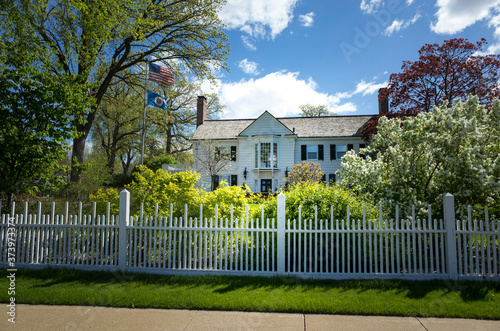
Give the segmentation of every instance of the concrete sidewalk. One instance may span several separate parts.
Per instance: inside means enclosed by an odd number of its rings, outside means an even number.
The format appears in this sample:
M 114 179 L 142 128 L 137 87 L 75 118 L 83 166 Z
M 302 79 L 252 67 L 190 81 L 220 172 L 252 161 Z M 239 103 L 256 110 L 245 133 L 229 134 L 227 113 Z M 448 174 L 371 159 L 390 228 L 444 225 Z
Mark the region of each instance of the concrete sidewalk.
M 16 305 L 16 313 L 15 324 L 8 322 L 8 315 L 4 314 L 0 321 L 0 330 L 139 330 L 143 331 L 156 330 L 289 330 L 374 330 L 435 330 L 439 331 L 472 330 L 500 330 L 500 321 L 488 321 L 478 320 L 400 317 L 325 315 L 271 313 L 211 311 L 147 309 L 112 308 L 80 306 Z

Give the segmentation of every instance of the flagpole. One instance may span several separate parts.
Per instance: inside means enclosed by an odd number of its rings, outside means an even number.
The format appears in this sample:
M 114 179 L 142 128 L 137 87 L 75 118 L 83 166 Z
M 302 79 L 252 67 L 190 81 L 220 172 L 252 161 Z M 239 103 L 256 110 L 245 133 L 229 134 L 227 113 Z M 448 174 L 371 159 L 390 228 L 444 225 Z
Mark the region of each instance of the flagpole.
M 147 97 L 148 99 L 148 93 L 147 95 L 148 89 L 148 79 L 149 61 L 147 57 L 146 59 L 145 77 L 144 86 L 144 98 L 143 117 L 142 134 L 141 161 L 141 165 L 143 165 L 144 161 L 145 138 L 146 120 L 146 109 L 148 102 Z

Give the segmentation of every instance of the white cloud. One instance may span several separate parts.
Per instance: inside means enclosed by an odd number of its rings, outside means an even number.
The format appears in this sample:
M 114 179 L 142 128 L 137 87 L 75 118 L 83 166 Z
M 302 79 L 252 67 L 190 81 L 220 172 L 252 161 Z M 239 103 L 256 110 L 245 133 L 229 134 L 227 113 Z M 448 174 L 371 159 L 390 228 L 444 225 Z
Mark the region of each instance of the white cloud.
M 304 15 L 300 15 L 299 17 L 299 21 L 302 26 L 307 27 L 311 27 L 313 24 L 314 20 L 314 16 L 315 16 L 314 12 L 311 12 Z
M 495 29 L 494 34 L 494 36 L 498 39 L 500 39 L 500 13 L 496 15 L 494 15 L 492 16 L 489 22 L 489 27 Z
M 500 10 L 500 0 L 437 0 L 436 6 L 439 8 L 435 15 L 437 19 L 436 23 L 431 23 L 431 30 L 437 33 L 444 34 L 454 34 L 460 32 L 470 25 L 489 17 L 491 10 Z
M 379 7 L 381 7 L 382 3 L 382 0 L 362 0 L 360 7 L 363 13 L 366 14 L 370 14 L 376 12 Z
M 361 80 L 356 86 L 356 87 L 355 91 L 350 94 L 352 95 L 361 94 L 364 96 L 368 95 L 372 95 L 377 92 L 380 88 L 387 87 L 388 83 L 387 81 L 378 84 L 373 81 L 371 82 L 367 82 L 363 80 Z
M 414 1 L 415 0 L 407 0 L 407 4 L 408 6 L 412 4 Z
M 342 99 L 349 95 L 344 93 L 330 94 L 317 91 L 317 84 L 313 79 L 303 80 L 298 77 L 299 73 L 295 73 L 284 71 L 272 73 L 257 79 L 242 80 L 238 82 L 226 83 L 219 82 L 219 86 L 209 86 L 208 83 L 202 86 L 205 93 L 218 93 L 222 104 L 227 106 L 223 116 L 226 118 L 255 118 L 259 116 L 266 110 L 267 110 L 277 117 L 281 117 L 299 114 L 299 106 L 305 104 L 311 104 L 315 105 L 326 104 L 329 110 L 339 113 L 352 112 L 356 110 L 356 106 L 350 102 L 342 102 Z
M 385 29 L 383 34 L 390 36 L 393 32 L 398 31 L 400 30 L 403 25 L 404 21 L 405 20 L 400 20 L 396 19 Z
M 242 41 L 245 47 L 251 51 L 253 51 L 257 50 L 257 48 L 253 43 L 250 37 L 244 35 L 242 36 L 241 37 Z
M 201 88 L 204 93 L 217 93 L 222 104 L 226 106 L 224 113 L 224 118 L 258 118 L 266 109 L 277 117 L 298 116 L 300 112 L 299 106 L 306 104 L 319 105 L 327 105 L 328 110 L 340 114 L 350 113 L 357 110 L 356 104 L 349 99 L 356 97 L 361 97 L 370 96 L 376 94 L 380 88 L 387 86 L 388 82 L 377 83 L 375 78 L 370 81 L 360 80 L 352 91 L 339 92 L 331 94 L 318 91 L 317 83 L 311 78 L 306 80 L 300 79 L 298 72 L 281 71 L 272 73 L 260 78 L 244 80 L 237 82 L 223 82 L 217 79 L 217 85 L 212 85 L 207 81 L 203 82 Z M 376 103 L 376 97 L 373 102 Z
M 245 59 L 241 61 L 238 63 L 238 67 L 245 73 L 248 74 L 255 75 L 259 73 L 258 69 L 258 65 L 256 62 L 250 61 L 249 60 L 245 58 Z
M 228 0 L 226 5 L 222 9 L 219 16 L 223 22 L 227 25 L 229 29 L 240 29 L 251 36 L 256 37 L 261 37 L 269 35 L 272 39 L 284 30 L 293 19 L 293 12 L 298 0 L 254 0 L 250 1 L 246 0 Z
M 396 19 L 384 30 L 383 34 L 389 36 L 393 33 L 407 28 L 412 24 L 413 24 L 421 17 L 419 13 L 417 13 L 412 19 L 408 20 L 400 20 Z

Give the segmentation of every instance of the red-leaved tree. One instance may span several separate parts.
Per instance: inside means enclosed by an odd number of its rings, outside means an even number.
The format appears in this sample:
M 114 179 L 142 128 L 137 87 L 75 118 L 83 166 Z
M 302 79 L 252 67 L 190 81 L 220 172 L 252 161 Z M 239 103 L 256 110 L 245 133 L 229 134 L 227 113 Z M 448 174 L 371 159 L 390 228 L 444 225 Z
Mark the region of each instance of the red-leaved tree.
M 454 99 L 459 98 L 464 101 L 470 94 L 478 96 L 480 103 L 486 106 L 490 106 L 494 98 L 500 97 L 500 91 L 498 84 L 500 64 L 500 55 L 481 55 L 480 53 L 487 42 L 484 38 L 474 44 L 463 38 L 445 40 L 442 45 L 436 44 L 426 44 L 419 51 L 419 59 L 415 61 L 404 61 L 400 73 L 391 74 L 387 88 L 381 92 L 380 98 L 390 98 L 390 109 L 386 117 L 399 117 L 414 116 L 421 112 L 430 112 L 435 105 L 439 105 L 448 99 L 450 108 Z M 380 115 L 375 117 L 362 128 L 362 133 L 366 140 L 375 132 Z

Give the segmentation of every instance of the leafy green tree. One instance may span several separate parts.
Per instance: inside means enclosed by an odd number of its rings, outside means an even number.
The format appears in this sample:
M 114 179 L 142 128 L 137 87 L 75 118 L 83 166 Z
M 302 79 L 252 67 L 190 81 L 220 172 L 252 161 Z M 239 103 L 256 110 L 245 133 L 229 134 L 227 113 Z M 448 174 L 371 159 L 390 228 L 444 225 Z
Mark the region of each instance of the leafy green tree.
M 49 188 L 62 181 L 62 177 L 57 175 L 57 171 L 63 171 L 64 167 L 60 162 L 68 152 L 67 140 L 79 136 L 74 128 L 79 122 L 80 116 L 92 104 L 86 96 L 87 85 L 78 83 L 77 75 L 61 75 L 58 79 L 46 71 L 39 71 L 34 65 L 35 59 L 25 51 L 29 47 L 37 48 L 22 41 L 16 42 L 0 38 L 0 189 L 7 197 L 8 204 L 10 204 L 13 194 L 32 194 Z
M 130 88 L 124 81 L 119 81 L 109 88 L 96 114 L 95 125 L 92 134 L 94 144 L 105 152 L 107 160 L 106 166 L 110 174 L 114 174 L 117 157 L 126 155 L 129 158 L 123 162 L 123 169 L 126 174 L 134 155 L 128 155 L 127 152 L 134 153 L 133 147 L 140 138 L 140 133 L 142 126 L 142 117 L 144 104 L 141 93 L 137 90 Z
M 93 125 L 99 105 L 114 78 L 127 79 L 131 68 L 142 68 L 148 58 L 156 62 L 166 62 L 170 60 L 176 60 L 196 77 L 214 79 L 213 70 L 228 69 L 225 62 L 229 49 L 223 25 L 218 16 L 218 12 L 223 4 L 224 0 L 183 0 L 177 1 L 159 0 L 155 1 L 145 0 L 98 0 L 87 2 L 76 0 L 14 0 L 5 4 L 2 9 L 3 33 L 8 32 L 18 40 L 25 40 L 34 45 L 38 45 L 47 52 L 40 54 L 30 54 L 37 57 L 37 62 L 30 64 L 40 70 L 45 70 L 44 64 L 51 67 L 48 71 L 60 80 L 64 77 L 72 76 L 81 84 L 90 83 L 88 94 L 94 101 L 94 105 L 83 117 L 84 121 L 76 126 L 79 136 L 74 138 L 72 151 L 73 159 L 71 181 L 80 181 L 80 171 L 76 165 L 83 163 L 86 140 Z M 136 74 L 142 74 L 144 70 L 138 70 Z
M 302 113 L 301 114 L 302 117 L 313 117 L 328 116 L 332 116 L 336 114 L 328 110 L 326 105 L 323 105 L 313 106 L 309 104 L 305 104 L 307 105 L 302 105 L 299 107 Z
M 302 162 L 293 165 L 289 174 L 285 179 L 285 183 L 287 187 L 292 187 L 300 183 L 312 184 L 320 182 L 325 174 L 321 170 L 320 163 L 300 161 Z
M 457 205 L 476 204 L 498 206 L 500 199 L 500 101 L 496 99 L 489 110 L 480 104 L 478 98 L 474 96 L 465 102 L 456 99 L 451 109 L 445 101 L 440 107 L 435 107 L 432 112 L 419 114 L 415 117 L 404 120 L 381 118 L 377 135 L 373 136 L 372 143 L 365 152 L 377 153 L 375 160 L 369 156 L 364 159 L 349 151 L 342 159 L 342 167 L 338 174 L 343 185 L 362 194 L 370 195 L 375 201 L 381 201 L 390 205 L 414 206 L 425 209 L 429 203 L 436 209 L 441 210 L 443 194 L 450 193 L 454 195 Z

